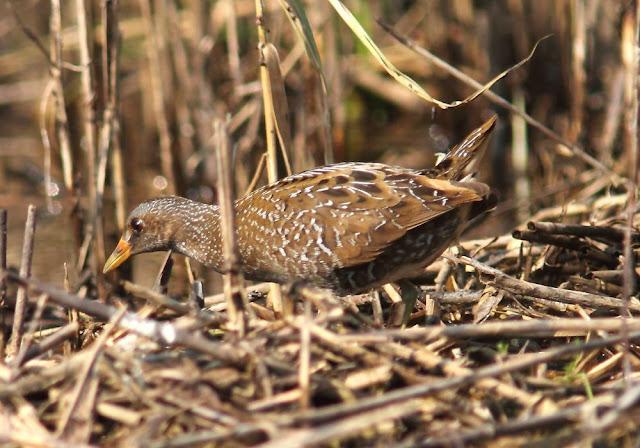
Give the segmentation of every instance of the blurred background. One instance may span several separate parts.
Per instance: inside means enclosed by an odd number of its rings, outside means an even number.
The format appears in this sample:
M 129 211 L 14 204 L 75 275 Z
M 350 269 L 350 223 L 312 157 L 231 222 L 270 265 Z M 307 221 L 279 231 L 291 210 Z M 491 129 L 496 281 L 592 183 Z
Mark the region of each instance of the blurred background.
M 9 212 L 9 265 L 18 267 L 27 207 L 30 202 L 39 206 L 33 276 L 62 286 L 67 262 L 68 282 L 76 290 L 82 283 L 92 289 L 101 283 L 101 263 L 115 245 L 128 211 L 140 201 L 159 195 L 178 194 L 209 203 L 215 202 L 216 171 L 212 139 L 214 119 L 226 119 L 234 151 L 234 177 L 238 196 L 245 193 L 266 149 L 256 5 L 254 0 L 154 0 L 84 1 L 3 0 L 0 6 L 0 206 Z M 492 114 L 499 114 L 499 124 L 478 176 L 498 190 L 502 201 L 496 212 L 467 236 L 496 236 L 507 232 L 542 208 L 591 198 L 611 188 L 611 181 L 570 150 L 483 97 L 456 108 L 442 110 L 422 100 L 388 76 L 327 1 L 300 2 L 314 36 L 322 66 L 326 88 L 283 6 L 294 2 L 265 0 L 262 23 L 278 55 L 282 81 L 270 80 L 285 93 L 292 139 L 286 150 L 294 172 L 322 164 L 332 155 L 335 161 L 376 161 L 416 168 L 431 167 L 438 152 L 444 152 Z M 633 33 L 630 2 L 611 0 L 376 0 L 352 0 L 344 2 L 393 64 L 442 102 L 463 99 L 475 90 L 396 41 L 377 23 L 378 19 L 482 84 L 527 56 L 538 40 L 547 35 L 529 62 L 497 83 L 492 90 L 613 170 L 625 175 L 629 164 L 623 128 L 625 109 L 625 33 Z M 162 254 L 140 256 L 118 273 L 146 285 L 153 284 Z M 206 273 L 211 294 L 218 283 L 214 274 Z M 279 176 L 286 175 L 286 164 L 279 156 Z M 268 181 L 264 172 L 258 182 Z

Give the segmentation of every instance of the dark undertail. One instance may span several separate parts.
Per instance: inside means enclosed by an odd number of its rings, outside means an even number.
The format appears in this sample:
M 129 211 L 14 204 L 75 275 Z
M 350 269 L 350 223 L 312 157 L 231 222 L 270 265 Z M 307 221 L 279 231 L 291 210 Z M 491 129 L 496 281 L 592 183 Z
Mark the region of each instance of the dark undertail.
M 497 205 L 499 199 L 497 193 L 492 190 L 487 196 L 480 201 L 473 203 L 471 209 L 469 218 L 473 219 L 483 214 L 484 213 L 494 209 Z
M 401 267 L 408 265 L 416 265 L 418 269 L 414 276 L 420 275 L 420 270 L 435 261 L 460 234 L 466 228 L 469 221 L 474 220 L 495 207 L 497 203 L 497 196 L 491 191 L 483 200 L 456 209 L 442 215 L 437 218 L 409 231 L 404 237 L 394 243 L 371 262 L 336 270 L 333 276 L 333 282 L 328 286 L 340 295 L 353 294 L 365 292 L 382 284 L 396 281 L 402 278 L 409 278 Z
M 334 272 L 334 281 L 331 288 L 341 295 L 361 293 L 368 291 L 383 284 L 410 277 L 402 268 L 410 265 L 416 265 L 419 269 L 425 267 L 434 261 L 449 245 L 451 241 L 457 237 L 462 222 L 465 222 L 465 210 L 456 209 L 416 228 L 411 230 L 403 237 L 388 248 L 373 261 L 355 266 L 339 269 Z

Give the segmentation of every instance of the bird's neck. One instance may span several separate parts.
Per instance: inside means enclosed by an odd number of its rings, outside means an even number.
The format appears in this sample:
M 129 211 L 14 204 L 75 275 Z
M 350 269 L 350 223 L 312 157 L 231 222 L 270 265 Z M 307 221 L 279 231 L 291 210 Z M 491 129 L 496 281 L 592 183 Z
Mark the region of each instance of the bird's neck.
M 223 258 L 223 252 L 221 234 L 219 207 L 195 202 L 194 201 L 187 214 L 178 218 L 183 222 L 174 235 L 174 244 L 176 251 L 218 271 L 222 268 Z

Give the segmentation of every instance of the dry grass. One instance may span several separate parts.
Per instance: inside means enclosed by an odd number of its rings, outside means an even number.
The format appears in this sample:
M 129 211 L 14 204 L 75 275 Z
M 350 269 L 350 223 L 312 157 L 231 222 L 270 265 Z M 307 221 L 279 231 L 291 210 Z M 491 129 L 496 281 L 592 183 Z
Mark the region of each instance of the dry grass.
M 640 388 L 640 303 L 638 299 L 637 136 L 638 20 L 635 1 L 473 1 L 353 2 L 346 3 L 392 64 L 444 102 L 466 97 L 481 84 L 526 57 L 537 40 L 549 33 L 531 60 L 477 100 L 457 108 L 438 111 L 389 78 L 325 1 L 304 5 L 316 39 L 315 50 L 294 7 L 285 15 L 276 1 L 179 2 L 175 1 L 65 2 L 5 1 L 0 19 L 0 183 L 0 204 L 9 211 L 8 244 L 5 213 L 0 209 L 0 442 L 13 446 L 325 446 L 578 445 L 637 446 Z M 150 196 L 174 192 L 207 202 L 219 195 L 228 206 L 232 193 L 327 160 L 380 160 L 412 167 L 429 167 L 435 155 L 481 122 L 495 107 L 503 119 L 480 175 L 504 198 L 496 211 L 428 269 L 419 282 L 423 291 L 406 327 L 402 327 L 403 305 L 394 286 L 373 294 L 341 299 L 310 288 L 280 291 L 267 285 L 247 285 L 247 301 L 240 295 L 242 280 L 214 276 L 175 257 L 107 279 L 98 270 L 131 205 Z M 375 24 L 377 19 L 393 28 L 396 38 Z M 26 221 L 28 202 L 38 205 Z M 229 244 L 230 272 L 236 273 Z

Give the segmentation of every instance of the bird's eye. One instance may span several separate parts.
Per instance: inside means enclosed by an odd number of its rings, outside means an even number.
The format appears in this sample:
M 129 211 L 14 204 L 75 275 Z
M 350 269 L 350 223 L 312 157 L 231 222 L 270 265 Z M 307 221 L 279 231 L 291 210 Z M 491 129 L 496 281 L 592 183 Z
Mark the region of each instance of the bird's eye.
M 131 228 L 135 233 L 139 233 L 144 229 L 144 225 L 143 221 L 139 218 L 132 218 L 130 222 L 130 226 Z

